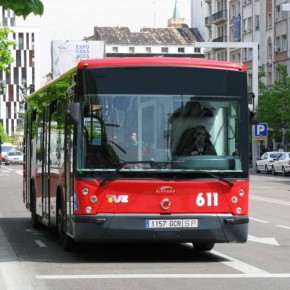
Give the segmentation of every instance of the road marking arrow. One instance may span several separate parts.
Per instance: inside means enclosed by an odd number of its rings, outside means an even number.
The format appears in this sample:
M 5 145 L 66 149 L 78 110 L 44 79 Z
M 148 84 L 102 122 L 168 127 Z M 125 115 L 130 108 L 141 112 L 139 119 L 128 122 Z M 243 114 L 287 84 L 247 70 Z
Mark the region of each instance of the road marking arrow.
M 261 243 L 267 244 L 270 245 L 279 246 L 279 245 L 276 239 L 274 238 L 262 238 L 256 237 L 249 235 L 248 236 L 248 241 L 256 242 Z

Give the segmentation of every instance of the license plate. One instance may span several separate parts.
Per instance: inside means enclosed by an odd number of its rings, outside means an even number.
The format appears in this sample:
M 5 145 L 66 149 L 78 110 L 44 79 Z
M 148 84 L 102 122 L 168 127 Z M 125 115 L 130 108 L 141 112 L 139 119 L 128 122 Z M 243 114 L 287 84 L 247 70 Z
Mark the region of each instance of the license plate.
M 198 220 L 196 219 L 178 219 L 170 220 L 166 219 L 168 220 L 146 220 L 146 228 L 197 228 L 198 226 Z

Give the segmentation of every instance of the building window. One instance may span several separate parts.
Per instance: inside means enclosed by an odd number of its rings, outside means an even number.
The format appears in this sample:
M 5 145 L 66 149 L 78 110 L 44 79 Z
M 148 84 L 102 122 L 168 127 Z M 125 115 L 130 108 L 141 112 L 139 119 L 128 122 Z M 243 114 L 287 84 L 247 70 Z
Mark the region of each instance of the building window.
M 281 38 L 279 35 L 277 38 L 276 36 L 275 44 L 276 44 L 274 48 L 274 52 L 278 53 L 279 52 L 281 51 Z
M 146 53 L 151 53 L 151 47 L 146 47 Z
M 15 67 L 14 70 L 14 84 L 19 84 L 19 71 L 17 67 Z
M 260 27 L 259 20 L 260 22 L 259 16 L 260 15 L 255 15 L 255 30 L 259 30 L 259 25 Z
M 271 28 L 272 26 L 272 13 L 269 13 L 267 16 L 267 28 Z
M 162 47 L 161 50 L 162 53 L 168 53 L 168 47 Z
M 185 48 L 181 47 L 178 48 L 178 53 L 184 53 L 185 52 Z
M 287 40 L 286 35 L 282 35 L 281 38 L 281 49 L 282 51 L 286 51 L 287 49 Z
M 268 71 L 267 76 L 267 84 L 269 87 L 272 83 L 272 72 L 270 71 Z
M 135 52 L 135 48 L 133 47 L 129 47 L 129 53 L 134 53 Z
M 115 53 L 118 53 L 118 47 L 112 47 L 112 51 Z
M 19 33 L 18 39 L 18 43 L 19 49 L 24 49 L 24 37 L 23 33 Z
M 247 18 L 243 20 L 244 32 L 251 32 L 252 30 L 252 18 L 250 17 L 248 18 Z
M 22 51 L 18 50 L 16 52 L 16 67 L 21 67 L 21 52 Z

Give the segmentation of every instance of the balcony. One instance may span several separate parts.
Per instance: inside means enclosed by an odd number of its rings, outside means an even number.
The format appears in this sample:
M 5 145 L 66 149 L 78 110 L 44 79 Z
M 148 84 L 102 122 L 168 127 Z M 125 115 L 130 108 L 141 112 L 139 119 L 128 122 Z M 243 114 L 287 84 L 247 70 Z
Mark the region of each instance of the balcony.
M 206 27 L 210 27 L 212 23 L 212 16 L 209 16 L 205 18 L 205 25 Z
M 216 13 L 211 16 L 212 20 L 213 25 L 214 24 L 218 24 L 227 20 L 227 10 L 222 10 Z
M 211 0 L 205 0 L 205 3 L 210 4 L 211 4 Z
M 220 37 L 213 39 L 212 42 L 227 42 L 227 36 L 220 36 Z

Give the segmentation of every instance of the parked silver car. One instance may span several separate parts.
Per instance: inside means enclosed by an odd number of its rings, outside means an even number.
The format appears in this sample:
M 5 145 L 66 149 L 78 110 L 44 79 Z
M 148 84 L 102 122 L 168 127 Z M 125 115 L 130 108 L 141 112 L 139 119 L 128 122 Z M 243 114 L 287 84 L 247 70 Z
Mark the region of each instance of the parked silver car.
M 266 152 L 260 157 L 262 158 L 258 158 L 256 162 L 256 172 L 259 173 L 261 172 L 270 173 L 272 172 L 272 166 L 273 164 L 276 160 L 283 152 L 278 151 L 275 151 L 271 152 Z
M 275 175 L 278 173 L 282 173 L 283 176 L 286 176 L 289 172 L 290 174 L 290 152 L 279 152 L 281 153 L 280 156 L 278 156 L 277 160 L 273 163 L 272 168 L 272 174 Z

